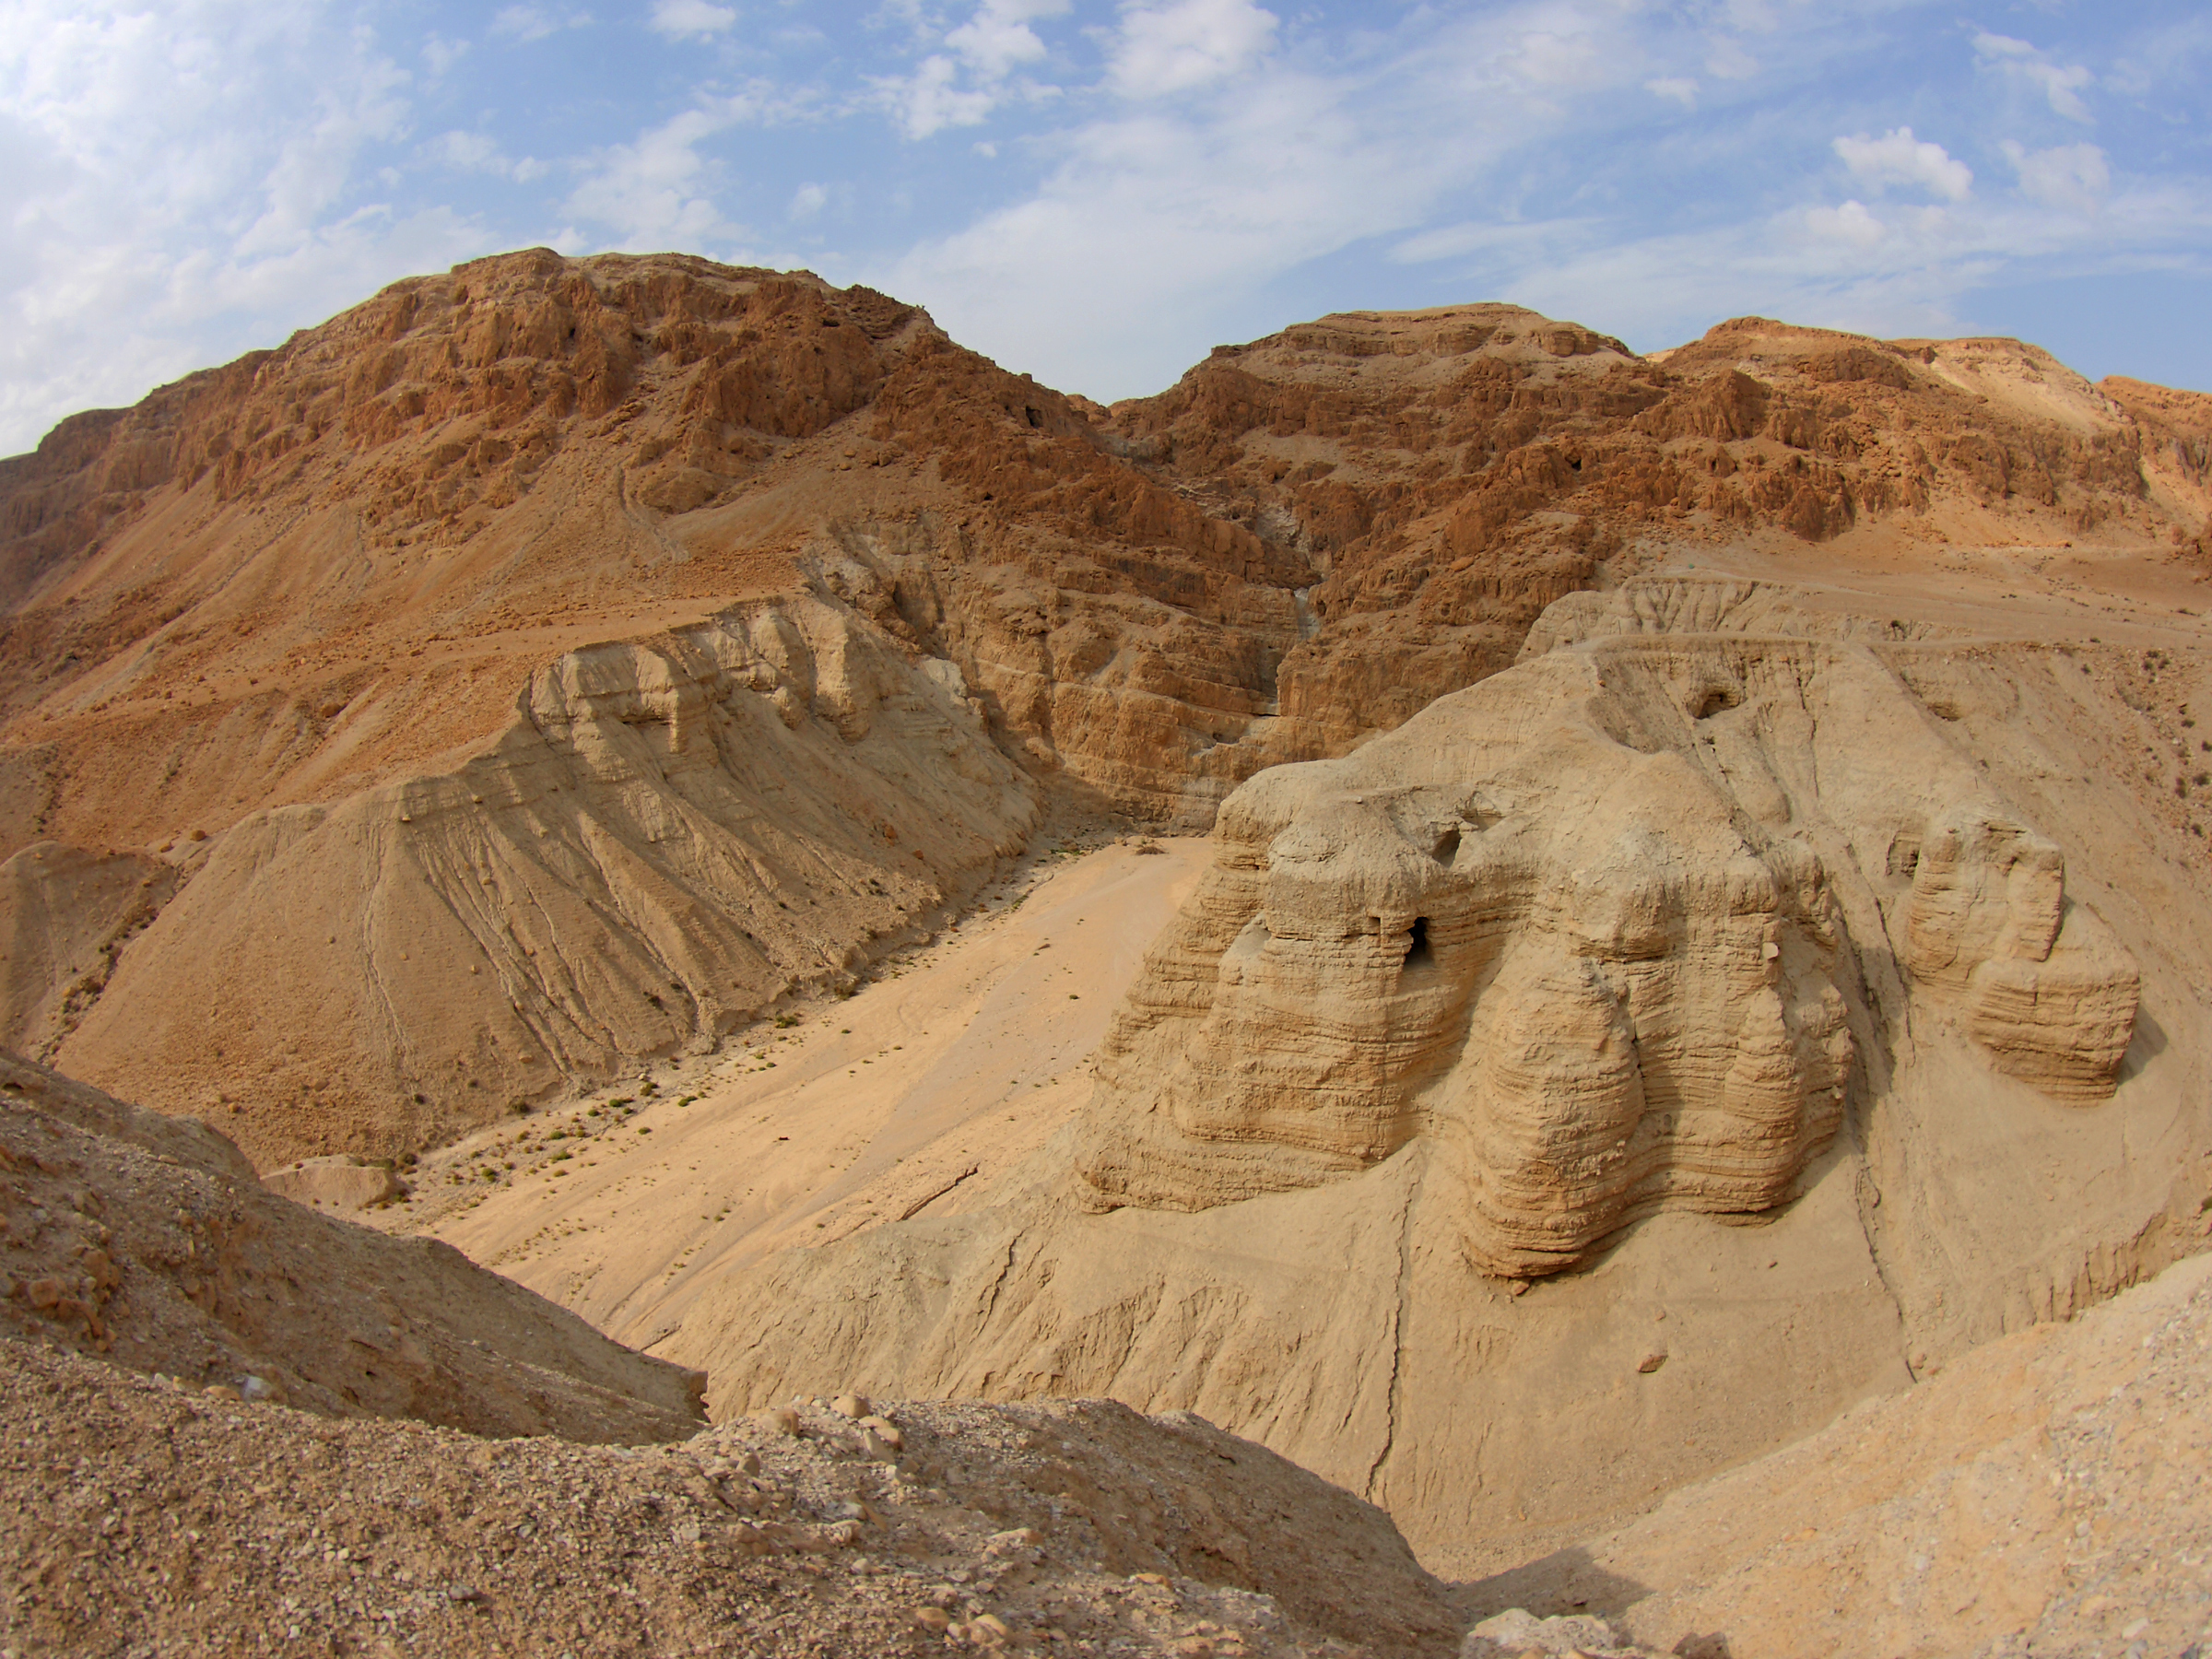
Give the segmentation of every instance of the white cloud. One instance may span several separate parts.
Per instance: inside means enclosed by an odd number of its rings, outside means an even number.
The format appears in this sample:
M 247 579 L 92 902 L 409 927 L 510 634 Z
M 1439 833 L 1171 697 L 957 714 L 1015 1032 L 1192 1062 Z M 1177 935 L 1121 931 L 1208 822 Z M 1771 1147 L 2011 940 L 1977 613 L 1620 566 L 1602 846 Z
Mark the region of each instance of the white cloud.
M 760 113 L 755 100 L 742 95 L 706 101 L 643 132 L 631 143 L 609 147 L 596 154 L 562 207 L 572 218 L 605 227 L 614 233 L 613 246 L 628 251 L 697 250 L 705 244 L 725 242 L 741 231 L 725 218 L 713 198 L 717 170 L 700 152 L 701 143 Z
M 794 194 L 786 210 L 786 217 L 793 221 L 802 221 L 813 218 L 818 215 L 829 200 L 829 191 L 818 183 L 807 182 L 800 185 Z
M 1397 242 L 1389 251 L 1394 263 L 1421 264 L 1477 254 L 1511 253 L 1516 260 L 1527 262 L 1554 256 L 1553 250 L 1583 242 L 1601 230 L 1597 220 L 1568 218 L 1521 223 L 1467 222 L 1429 229 Z
M 1206 87 L 1245 69 L 1270 48 L 1279 21 L 1273 14 L 1244 0 L 1175 0 L 1170 5 L 1133 5 L 1125 9 L 1109 60 L 1108 83 L 1124 97 L 1149 98 Z
M 734 7 L 712 4 L 710 0 L 654 0 L 649 25 L 657 32 L 673 39 L 709 38 L 730 29 L 736 23 L 737 12 Z
M 1875 218 L 1869 209 L 1858 200 L 1851 199 L 1836 207 L 1818 207 L 1808 210 L 1805 216 L 1806 226 L 1817 238 L 1844 242 L 1862 249 L 1873 247 L 1888 237 L 1888 228 Z
M 2085 213 L 2097 211 L 2111 190 L 2109 160 L 2101 147 L 2086 143 L 2031 151 L 2015 141 L 2006 141 L 2001 147 L 2017 171 L 2023 193 L 2047 206 Z
M 1968 165 L 1953 158 L 1938 144 L 1916 138 L 1911 126 L 1891 129 L 1877 139 L 1863 135 L 1836 137 L 1831 148 L 1856 178 L 1877 188 L 1894 183 L 1916 186 L 1957 203 L 1966 200 L 1971 193 L 1972 173 Z
M 978 125 L 1011 95 L 1041 93 L 1043 89 L 1009 83 L 1015 68 L 1047 57 L 1047 45 L 1030 26 L 1033 21 L 1066 14 L 1073 0 L 983 0 L 968 19 L 942 36 L 942 51 L 930 53 L 908 76 L 873 79 L 878 101 L 892 110 L 907 137 L 919 141 L 948 127 Z
M 524 41 L 536 41 L 568 29 L 588 26 L 594 20 L 588 12 L 525 3 L 507 6 L 495 14 L 490 26 L 490 33 Z
M 1030 26 L 1031 21 L 1066 13 L 1069 0 L 986 0 L 965 23 L 947 33 L 944 43 L 980 80 L 988 83 L 1001 80 L 1018 65 L 1038 62 L 1048 54 L 1044 42 Z
M 448 41 L 435 32 L 427 37 L 421 48 L 421 53 L 430 78 L 435 80 L 447 75 L 470 51 L 470 43 L 465 41 Z
M 438 165 L 456 172 L 482 174 L 524 183 L 544 176 L 549 171 L 546 164 L 533 158 L 510 159 L 495 139 L 483 133 L 454 130 L 441 134 L 421 146 L 424 157 Z
M 877 82 L 884 96 L 896 113 L 907 138 L 922 140 L 949 126 L 980 125 L 998 101 L 994 89 L 960 88 L 956 84 L 960 69 L 952 59 L 940 53 L 924 58 L 912 76 Z
M 14 0 L 0 9 L 0 222 L 6 225 L 7 259 L 0 264 L 0 453 L 28 447 L 65 410 L 132 401 L 158 382 L 280 339 L 408 272 L 489 252 L 482 227 L 449 206 L 399 207 L 383 194 L 382 161 L 413 121 L 408 76 L 349 16 L 311 0 L 277 8 L 245 0 L 202 0 L 193 7 L 120 9 L 61 0 Z
M 1747 80 L 1759 74 L 1761 65 L 1739 41 L 1722 38 L 1712 44 L 1706 61 L 1707 71 L 1717 78 L 1727 80 Z
M 2067 119 L 2088 124 L 2094 118 L 2077 89 L 2092 83 L 2095 78 L 2089 70 L 2080 65 L 2060 66 L 2030 42 L 1985 31 L 1976 35 L 1973 43 L 1978 55 L 1983 62 L 2040 88 L 2053 112 Z
M 1053 382 L 1106 397 L 1158 389 L 1223 335 L 1216 332 L 1271 277 L 1364 239 L 1413 233 L 1451 187 L 1488 178 L 1500 158 L 1559 124 L 1555 88 L 1532 87 L 1517 67 L 1561 40 L 1597 36 L 1612 0 L 1525 0 L 1507 9 L 1427 24 L 1409 41 L 1355 62 L 1276 51 L 1256 57 L 1204 100 L 1139 100 L 1059 135 L 1065 158 L 1030 195 L 854 275 L 924 303 L 953 333 Z M 1588 56 L 1575 74 L 1610 76 L 1597 90 L 1632 93 L 1651 71 L 1641 53 L 1617 51 Z M 1414 248 L 1406 259 L 1437 258 L 1437 250 Z
M 1695 109 L 1700 85 L 1694 78 L 1679 76 L 1665 76 L 1648 79 L 1643 83 L 1644 88 L 1653 94 L 1677 102 L 1687 109 Z

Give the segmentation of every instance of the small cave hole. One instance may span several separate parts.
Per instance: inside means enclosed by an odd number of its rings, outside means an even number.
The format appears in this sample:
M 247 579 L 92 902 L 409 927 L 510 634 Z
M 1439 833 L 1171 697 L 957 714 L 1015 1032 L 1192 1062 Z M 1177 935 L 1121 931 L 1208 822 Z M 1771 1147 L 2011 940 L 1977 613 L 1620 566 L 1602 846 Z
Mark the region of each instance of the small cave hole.
M 1695 706 L 1694 718 L 1704 721 L 1722 712 L 1738 706 L 1739 699 L 1732 689 L 1724 688 L 1707 690 Z
M 1433 959 L 1428 933 L 1428 918 L 1419 916 L 1413 923 L 1406 938 L 1406 945 L 1402 966 L 1409 968 L 1426 964 Z
M 1431 856 L 1440 864 L 1449 865 L 1454 858 L 1461 843 L 1461 830 L 1455 826 L 1445 830 L 1431 850 Z

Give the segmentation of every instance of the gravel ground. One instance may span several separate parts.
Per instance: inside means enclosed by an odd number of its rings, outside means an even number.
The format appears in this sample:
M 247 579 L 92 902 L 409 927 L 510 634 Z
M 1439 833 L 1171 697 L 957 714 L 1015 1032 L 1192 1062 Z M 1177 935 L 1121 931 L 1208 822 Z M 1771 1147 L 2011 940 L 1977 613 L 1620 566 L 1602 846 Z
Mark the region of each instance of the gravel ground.
M 13 1654 L 917 1654 L 966 1647 L 1077 1654 L 1449 1654 L 1459 1629 L 1442 1595 L 1380 1512 L 1194 1418 L 1147 1418 L 1109 1403 L 911 1406 L 852 1416 L 809 1402 L 653 1448 L 585 1446 L 547 1438 L 494 1441 L 411 1423 L 334 1419 L 130 1374 L 64 1349 L 0 1341 L 0 1540 L 13 1580 L 0 1585 L 0 1644 Z

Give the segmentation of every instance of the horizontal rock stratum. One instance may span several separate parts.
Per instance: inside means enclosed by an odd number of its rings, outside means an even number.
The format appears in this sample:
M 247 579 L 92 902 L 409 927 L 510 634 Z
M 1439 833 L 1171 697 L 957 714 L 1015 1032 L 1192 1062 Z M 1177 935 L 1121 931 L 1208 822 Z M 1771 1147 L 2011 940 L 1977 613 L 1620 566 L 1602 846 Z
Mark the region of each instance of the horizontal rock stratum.
M 1650 359 L 1587 328 L 1501 304 L 1335 315 L 1215 354 L 1161 395 L 1103 409 L 997 368 L 884 294 L 672 255 L 571 260 L 536 249 L 407 280 L 282 346 L 58 427 L 33 454 L 0 463 L 0 993 L 6 1041 L 169 1111 L 218 1112 L 256 1161 L 415 1149 L 569 1088 L 718 1038 L 789 993 L 842 985 L 888 941 L 927 930 L 1031 830 L 1045 794 L 1158 820 L 1205 825 L 1227 793 L 1270 763 L 1335 757 L 1512 662 L 1543 607 L 1677 547 L 2038 541 L 2203 558 L 2207 402 L 2128 381 L 2092 386 L 2034 347 L 2006 340 L 1880 342 L 1745 318 Z M 2018 987 L 1983 994 L 1990 1030 L 2018 1023 Z
M 1445 698 L 1347 758 L 1272 769 L 1228 797 L 1213 837 L 1213 867 L 1155 945 L 1100 1048 L 1089 1105 L 1063 1135 L 951 1215 L 876 1226 L 820 1248 L 789 1250 L 700 1290 L 666 1350 L 712 1372 L 718 1410 L 837 1374 L 888 1392 L 1022 1396 L 1107 1393 L 1145 1409 L 1194 1408 L 1381 1502 L 1432 1559 L 1472 1567 L 1528 1552 L 1801 1433 L 2000 1333 L 2075 1312 L 2200 1245 L 2212 1178 L 2202 1031 L 2211 927 L 2193 796 L 2168 789 L 2159 750 L 2193 752 L 2203 660 L 1909 629 L 1809 589 L 1692 577 L 1645 580 L 1555 603 L 1513 668 Z

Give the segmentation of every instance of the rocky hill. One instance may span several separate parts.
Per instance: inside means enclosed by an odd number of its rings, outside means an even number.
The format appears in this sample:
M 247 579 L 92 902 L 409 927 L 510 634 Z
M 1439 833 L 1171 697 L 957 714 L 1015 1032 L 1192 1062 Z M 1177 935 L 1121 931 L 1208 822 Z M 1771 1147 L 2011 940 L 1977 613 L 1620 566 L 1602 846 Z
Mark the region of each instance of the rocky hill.
M 0 1638 L 13 1653 L 257 1653 L 298 1630 L 344 1652 L 402 1639 L 450 1653 L 506 1647 L 867 1655 L 1073 1641 L 1149 1653 L 1448 1655 L 1463 1621 L 1382 1512 L 1265 1451 L 1190 1418 L 1148 1419 L 1108 1402 L 1018 1407 L 804 1401 L 709 1432 L 699 1410 L 702 1376 L 632 1352 L 441 1243 L 388 1237 L 264 1191 L 231 1144 L 208 1128 L 144 1112 L 25 1064 L 0 1059 L 0 1533 L 12 1570 Z
M 1522 661 L 1339 759 L 1272 769 L 1224 803 L 1206 879 L 1159 938 L 1100 1047 L 1090 1102 L 1070 1129 L 951 1215 L 889 1221 L 703 1286 L 667 1349 L 714 1374 L 718 1410 L 844 1376 L 886 1392 L 1016 1397 L 1105 1392 L 1145 1409 L 1193 1408 L 1382 1503 L 1430 1559 L 1460 1571 L 1563 1537 L 1822 1424 L 1853 1400 L 1897 1388 L 2000 1334 L 2070 1314 L 2200 1246 L 2212 1172 L 2202 1040 L 2212 964 L 2195 708 L 2206 706 L 2207 654 L 1997 639 L 1857 614 L 1818 591 L 1687 576 L 1560 599 L 1531 630 Z
M 1103 410 L 996 368 L 885 295 L 673 256 L 567 259 L 535 250 L 408 281 L 275 349 L 161 389 L 134 409 L 77 416 L 0 475 L 0 908 L 6 1041 L 168 1111 L 218 1112 L 255 1160 L 408 1151 L 653 1055 L 712 1045 L 793 990 L 839 988 L 877 951 L 941 920 L 1057 801 L 1202 825 L 1225 794 L 1265 765 L 1339 754 L 1512 661 L 1546 604 L 1628 574 L 1658 546 L 1942 547 L 1951 538 L 2201 554 L 2205 420 L 2185 394 L 2094 386 L 2013 342 L 1877 342 L 1745 321 L 1660 359 L 1510 306 L 1335 316 L 1209 359 L 1162 396 Z
M 331 1418 L 406 1418 L 484 1436 L 557 1434 L 576 1441 L 633 1443 L 684 1438 L 701 1425 L 704 1375 L 628 1351 L 568 1312 L 430 1240 L 396 1239 L 314 1213 L 264 1188 L 234 1145 L 205 1125 L 148 1112 L 3 1055 L 0 1059 L 0 1335 L 73 1350 L 229 1398 L 286 1402 Z

